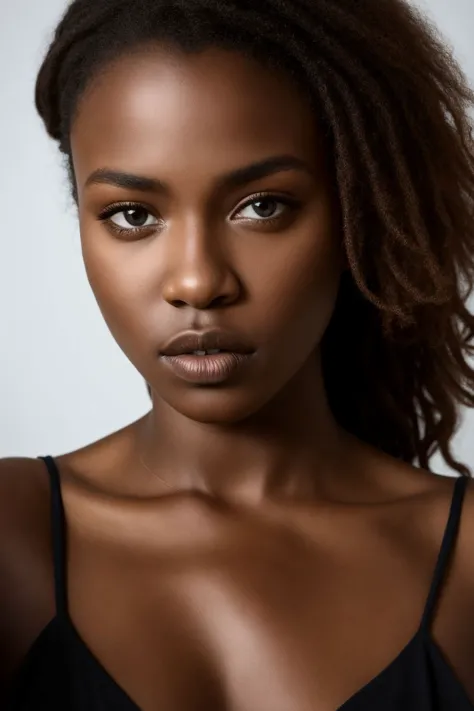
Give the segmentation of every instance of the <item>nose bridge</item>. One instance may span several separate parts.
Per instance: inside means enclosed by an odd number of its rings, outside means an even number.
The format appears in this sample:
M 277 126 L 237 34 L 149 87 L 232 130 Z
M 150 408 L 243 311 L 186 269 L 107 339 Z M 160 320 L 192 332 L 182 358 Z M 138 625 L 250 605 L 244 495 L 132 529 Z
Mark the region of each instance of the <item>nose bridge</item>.
M 239 290 L 238 280 L 229 262 L 229 258 L 217 228 L 211 228 L 204 219 L 197 220 L 193 218 L 176 225 L 168 234 L 167 257 L 168 267 L 163 288 L 163 299 L 176 306 L 187 305 L 196 308 L 205 308 L 217 303 L 229 303 L 237 298 Z

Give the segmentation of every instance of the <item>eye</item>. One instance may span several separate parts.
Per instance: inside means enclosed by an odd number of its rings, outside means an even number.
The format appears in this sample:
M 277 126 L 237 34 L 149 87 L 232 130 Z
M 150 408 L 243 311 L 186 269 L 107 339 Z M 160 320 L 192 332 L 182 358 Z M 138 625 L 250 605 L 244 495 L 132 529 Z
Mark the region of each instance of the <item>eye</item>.
M 261 194 L 254 197 L 249 201 L 235 214 L 247 220 L 266 222 L 278 220 L 287 213 L 288 210 L 296 207 L 297 201 L 288 197 L 284 198 L 280 196 L 268 194 Z
M 112 205 L 99 215 L 100 220 L 108 223 L 111 228 L 120 233 L 128 232 L 130 233 L 159 224 L 160 222 L 157 218 L 153 216 L 145 206 L 138 204 L 129 204 Z

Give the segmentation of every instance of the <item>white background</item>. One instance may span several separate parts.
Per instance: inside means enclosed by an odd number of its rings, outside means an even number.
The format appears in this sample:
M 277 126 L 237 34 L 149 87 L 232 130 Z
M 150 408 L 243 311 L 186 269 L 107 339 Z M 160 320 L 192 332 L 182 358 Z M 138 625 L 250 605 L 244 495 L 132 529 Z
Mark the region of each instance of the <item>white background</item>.
M 87 282 L 82 262 L 77 222 L 61 158 L 54 143 L 47 138 L 33 105 L 33 93 L 36 74 L 53 29 L 66 6 L 65 0 L 0 0 L 1 19 L 0 40 L 0 159 L 0 457 L 48 454 L 58 455 L 94 441 L 138 418 L 149 409 L 149 399 L 143 381 L 115 343 L 103 321 Z M 416 0 L 436 22 L 453 46 L 461 63 L 474 84 L 474 0 Z M 455 454 L 474 468 L 474 412 L 468 412 L 455 442 Z M 432 464 L 441 473 L 451 473 L 437 457 Z

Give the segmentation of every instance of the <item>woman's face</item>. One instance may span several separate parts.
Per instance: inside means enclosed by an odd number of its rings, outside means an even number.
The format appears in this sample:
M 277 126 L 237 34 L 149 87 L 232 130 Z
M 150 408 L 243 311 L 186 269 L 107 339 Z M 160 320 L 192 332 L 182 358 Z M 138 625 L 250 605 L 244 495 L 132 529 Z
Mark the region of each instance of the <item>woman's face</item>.
M 71 133 L 74 168 L 77 182 L 82 248 L 88 277 L 101 311 L 117 343 L 160 398 L 183 415 L 202 422 L 235 422 L 255 413 L 293 385 L 304 372 L 316 372 L 318 346 L 332 314 L 338 290 L 342 259 L 334 196 L 313 111 L 290 81 L 238 54 L 213 48 L 193 57 L 155 47 L 128 55 L 110 64 L 91 84 L 81 100 Z M 172 338 L 182 332 L 224 329 L 253 352 L 218 382 L 190 381 L 161 355 Z M 245 172 L 257 164 L 262 169 Z

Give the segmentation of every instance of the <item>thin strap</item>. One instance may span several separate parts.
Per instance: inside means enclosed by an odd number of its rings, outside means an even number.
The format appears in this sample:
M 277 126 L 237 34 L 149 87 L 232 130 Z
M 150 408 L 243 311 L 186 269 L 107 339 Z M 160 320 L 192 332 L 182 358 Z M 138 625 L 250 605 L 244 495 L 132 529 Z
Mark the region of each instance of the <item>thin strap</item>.
M 56 612 L 58 616 L 67 616 L 66 565 L 66 523 L 61 488 L 59 471 L 55 461 L 50 455 L 45 457 L 37 457 L 45 462 L 50 478 L 51 510 L 52 539 L 54 570 L 55 590 Z
M 422 619 L 420 629 L 425 631 L 428 630 L 437 603 L 439 591 L 445 575 L 456 540 L 459 526 L 464 496 L 469 478 L 466 476 L 460 476 L 455 480 L 451 505 L 448 519 L 437 562 L 431 586 Z

